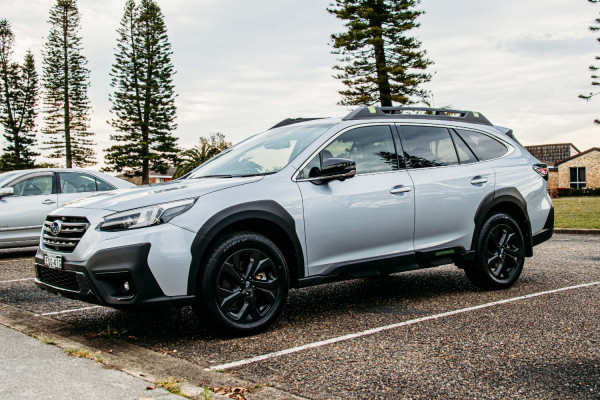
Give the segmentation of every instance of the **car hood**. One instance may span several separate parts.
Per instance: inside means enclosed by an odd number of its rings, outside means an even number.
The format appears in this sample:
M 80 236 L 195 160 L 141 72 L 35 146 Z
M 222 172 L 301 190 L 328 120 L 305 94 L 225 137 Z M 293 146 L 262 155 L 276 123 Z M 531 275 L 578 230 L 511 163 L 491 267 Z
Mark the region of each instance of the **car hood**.
M 122 189 L 101 193 L 72 201 L 66 204 L 64 207 L 70 207 L 96 209 L 103 209 L 117 212 L 167 202 L 202 196 L 216 191 L 232 187 L 255 182 L 261 180 L 262 176 L 256 177 L 226 178 L 208 178 L 179 180 L 156 184 L 142 186 L 134 188 Z

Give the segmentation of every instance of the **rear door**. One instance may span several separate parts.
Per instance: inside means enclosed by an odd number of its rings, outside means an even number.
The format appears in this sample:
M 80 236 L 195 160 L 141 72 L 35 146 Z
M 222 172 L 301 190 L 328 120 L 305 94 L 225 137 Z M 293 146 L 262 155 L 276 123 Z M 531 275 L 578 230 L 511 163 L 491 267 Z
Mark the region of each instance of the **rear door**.
M 480 162 L 473 152 L 455 132 L 445 127 L 399 125 L 403 142 L 408 171 L 414 183 L 415 191 L 415 227 L 414 244 L 416 252 L 442 248 L 459 247 L 469 250 L 475 225 L 475 214 L 483 199 L 494 191 L 495 173 L 490 163 Z
M 57 197 L 53 172 L 36 172 L 21 177 L 7 184 L 6 187 L 13 187 L 14 195 L 0 198 L 0 247 L 8 247 L 27 245 L 34 245 L 38 243 L 43 222 L 47 214 L 57 208 Z
M 59 208 L 70 201 L 91 195 L 98 191 L 114 190 L 115 188 L 104 181 L 91 174 L 76 172 L 59 172 L 58 180 L 60 188 L 58 195 L 58 200 Z

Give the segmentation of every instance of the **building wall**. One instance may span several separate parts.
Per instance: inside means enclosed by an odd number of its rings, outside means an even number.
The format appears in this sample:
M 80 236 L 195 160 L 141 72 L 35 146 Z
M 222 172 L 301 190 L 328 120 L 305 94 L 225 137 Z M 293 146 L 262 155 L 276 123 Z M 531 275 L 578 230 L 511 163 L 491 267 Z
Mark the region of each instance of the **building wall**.
M 600 151 L 595 150 L 558 165 L 558 177 L 559 181 L 558 183 L 560 188 L 570 188 L 570 167 L 586 167 L 586 188 L 600 188 Z
M 556 169 L 549 169 L 549 173 L 547 185 L 548 190 L 555 189 L 559 188 L 559 180 L 558 175 L 559 177 L 558 170 Z

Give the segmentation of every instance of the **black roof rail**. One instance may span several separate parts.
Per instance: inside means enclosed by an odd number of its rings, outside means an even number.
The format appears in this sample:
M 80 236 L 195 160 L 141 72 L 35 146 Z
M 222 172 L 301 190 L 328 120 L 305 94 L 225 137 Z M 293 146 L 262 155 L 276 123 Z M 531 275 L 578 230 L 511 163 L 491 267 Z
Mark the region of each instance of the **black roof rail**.
M 268 129 L 270 130 L 276 128 L 302 122 L 319 119 L 322 119 L 322 117 L 317 117 L 319 118 L 288 118 L 281 121 L 275 125 Z
M 406 106 L 404 107 L 380 107 L 371 106 L 367 107 L 362 107 L 355 110 L 343 118 L 343 120 L 353 120 L 377 118 L 397 117 L 420 119 L 431 119 L 456 120 L 493 126 L 493 124 L 482 114 L 477 112 L 439 108 L 415 107 Z

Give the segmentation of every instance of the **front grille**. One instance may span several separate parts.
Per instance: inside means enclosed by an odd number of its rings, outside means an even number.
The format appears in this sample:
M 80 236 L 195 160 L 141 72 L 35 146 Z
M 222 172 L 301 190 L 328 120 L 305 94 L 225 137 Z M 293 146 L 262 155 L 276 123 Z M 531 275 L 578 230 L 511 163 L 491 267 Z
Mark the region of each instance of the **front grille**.
M 70 217 L 48 216 L 44 224 L 42 241 L 45 247 L 60 252 L 69 253 L 73 251 L 90 225 L 88 220 L 83 217 Z M 52 226 L 55 221 L 59 221 L 61 225 L 61 229 L 55 235 L 52 231 Z
M 72 271 L 58 270 L 38 265 L 37 264 L 38 275 L 38 279 L 42 282 L 55 287 L 69 290 L 79 292 L 80 288 L 77 280 L 76 273 Z

